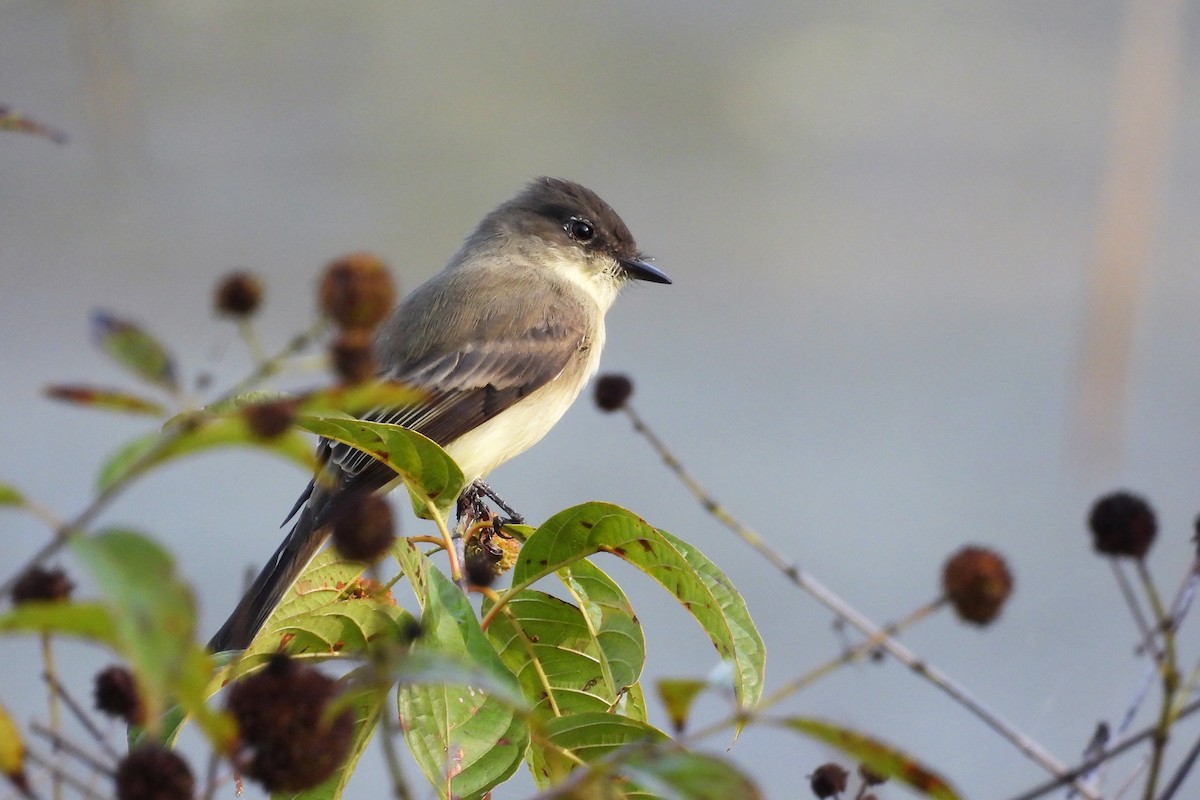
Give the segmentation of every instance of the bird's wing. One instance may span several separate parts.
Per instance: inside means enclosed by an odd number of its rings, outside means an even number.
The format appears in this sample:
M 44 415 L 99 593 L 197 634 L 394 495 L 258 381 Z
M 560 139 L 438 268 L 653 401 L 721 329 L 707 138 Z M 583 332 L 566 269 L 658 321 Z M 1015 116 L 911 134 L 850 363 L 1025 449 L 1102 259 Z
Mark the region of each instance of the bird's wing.
M 425 399 L 415 404 L 373 410 L 363 418 L 409 428 L 444 446 L 504 411 L 555 378 L 590 346 L 586 315 L 582 313 L 557 315 L 552 323 L 543 322 L 518 335 L 466 342 L 451 352 L 431 355 L 385 373 L 383 378 L 426 391 Z M 324 519 L 331 510 L 329 500 L 352 491 L 375 491 L 391 482 L 397 476 L 390 468 L 367 454 L 343 444 L 325 442 L 319 455 L 324 464 L 322 477 L 314 480 L 299 498 L 288 520 L 313 497 L 318 517 Z

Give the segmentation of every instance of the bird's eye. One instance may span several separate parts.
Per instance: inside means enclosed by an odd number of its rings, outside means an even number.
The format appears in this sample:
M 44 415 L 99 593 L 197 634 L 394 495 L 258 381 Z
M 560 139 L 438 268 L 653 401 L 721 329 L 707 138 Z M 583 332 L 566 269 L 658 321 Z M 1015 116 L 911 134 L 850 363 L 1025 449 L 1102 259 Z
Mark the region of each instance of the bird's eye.
M 578 217 L 573 217 L 565 224 L 565 230 L 571 239 L 582 244 L 586 244 L 596 237 L 595 230 L 592 224 L 588 220 Z

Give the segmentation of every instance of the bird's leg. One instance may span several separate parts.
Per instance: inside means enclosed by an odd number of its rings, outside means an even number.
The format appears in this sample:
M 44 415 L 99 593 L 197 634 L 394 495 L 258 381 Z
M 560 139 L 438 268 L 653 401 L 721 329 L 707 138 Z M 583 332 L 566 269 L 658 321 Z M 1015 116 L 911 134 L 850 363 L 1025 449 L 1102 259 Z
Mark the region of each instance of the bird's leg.
M 468 488 L 477 502 L 482 502 L 482 498 L 486 497 L 496 504 L 509 518 L 503 518 L 496 516 L 493 520 L 493 526 L 497 534 L 501 533 L 503 526 L 507 524 L 524 524 L 524 518 L 510 506 L 489 486 L 480 480 L 476 480 Z
M 483 501 L 487 487 L 478 481 L 474 481 L 464 489 L 458 500 L 457 507 L 457 518 L 461 521 L 464 517 L 468 519 L 468 525 L 476 520 L 485 519 L 491 516 Z

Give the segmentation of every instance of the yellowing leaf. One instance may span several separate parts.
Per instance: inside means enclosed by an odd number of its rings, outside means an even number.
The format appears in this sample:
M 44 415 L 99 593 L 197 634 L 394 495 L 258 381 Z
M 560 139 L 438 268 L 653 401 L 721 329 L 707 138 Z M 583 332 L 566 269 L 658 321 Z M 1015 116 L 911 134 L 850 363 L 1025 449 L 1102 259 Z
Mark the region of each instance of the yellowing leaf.
M 122 390 L 100 388 L 91 386 L 63 384 L 48 386 L 44 391 L 48 398 L 96 409 L 157 416 L 163 416 L 167 410 L 159 403 Z
M 791 717 L 773 721 L 773 723 L 825 742 L 864 764 L 876 773 L 893 778 L 927 796 L 943 800 L 957 800 L 960 796 L 945 779 L 902 751 L 854 730 L 811 718 L 799 717 Z
M 659 697 L 663 704 L 676 731 L 681 731 L 685 728 L 692 704 L 697 696 L 708 686 L 706 681 L 695 679 L 669 679 L 665 678 L 659 680 L 656 685 Z
M 68 138 L 65 133 L 17 112 L 6 105 L 0 105 L 0 130 L 4 130 L 23 133 L 47 139 L 57 144 L 65 144 Z
M 19 729 L 4 707 L 0 705 L 0 772 L 17 786 L 22 788 L 26 786 L 23 769 L 24 765 L 24 746 Z

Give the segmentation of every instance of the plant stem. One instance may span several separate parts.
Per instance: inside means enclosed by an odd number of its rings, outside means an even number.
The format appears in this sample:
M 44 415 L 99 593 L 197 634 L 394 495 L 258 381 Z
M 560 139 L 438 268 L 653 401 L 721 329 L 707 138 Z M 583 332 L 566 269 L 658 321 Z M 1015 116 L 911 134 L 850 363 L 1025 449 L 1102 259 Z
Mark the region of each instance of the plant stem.
M 99 729 L 84 710 L 57 679 L 55 675 L 47 672 L 42 675 L 49 687 L 63 702 L 66 707 L 91 736 L 98 746 L 102 748 L 107 756 L 114 761 L 118 760 L 119 756 L 108 742 L 106 737 Z
M 132 464 L 123 479 L 99 492 L 89 505 L 74 518 L 58 525 L 50 542 L 44 545 L 11 577 L 0 585 L 0 595 L 9 595 L 16 582 L 24 572 L 57 552 L 75 535 L 84 531 L 99 514 L 134 480 L 142 474 L 144 467 L 154 463 L 157 458 L 177 441 L 188 429 L 187 424 L 177 424 L 166 429 L 155 443 Z M 220 396 L 213 404 L 228 401 L 279 371 L 286 359 L 305 347 L 324 328 L 324 322 L 319 322 L 307 331 L 293 338 L 280 353 L 259 365 L 248 377 Z
M 1167 615 L 1156 587 L 1143 559 L 1137 559 L 1136 563 L 1138 574 L 1163 638 L 1163 649 L 1156 659 L 1162 681 L 1162 695 L 1159 717 L 1152 740 L 1151 760 L 1142 800 L 1153 800 L 1174 717 L 1173 711 L 1174 697 L 1180 683 L 1176 657 L 1174 620 Z
M 44 667 L 44 674 L 52 679 L 56 673 L 51 634 L 43 630 L 40 636 L 41 648 Z M 50 685 L 47 689 L 48 701 L 48 710 L 50 721 L 50 727 L 56 736 L 61 734 L 61 705 L 57 694 Z M 52 792 L 55 800 L 62 800 L 63 782 L 60 775 L 56 773 L 52 775 Z
M 1054 776 L 1063 775 L 1066 766 L 1039 744 L 1019 731 L 945 674 L 894 639 L 840 597 L 771 547 L 764 537 L 741 523 L 720 505 L 685 469 L 681 463 L 649 428 L 627 402 L 621 407 L 632 422 L 634 429 L 648 441 L 661 458 L 706 510 L 774 566 L 790 581 L 834 613 L 836 617 L 851 625 L 916 674 L 930 682 L 999 734 L 1019 751 Z M 1086 798 L 1095 800 L 1096 795 L 1080 782 L 1073 787 Z

